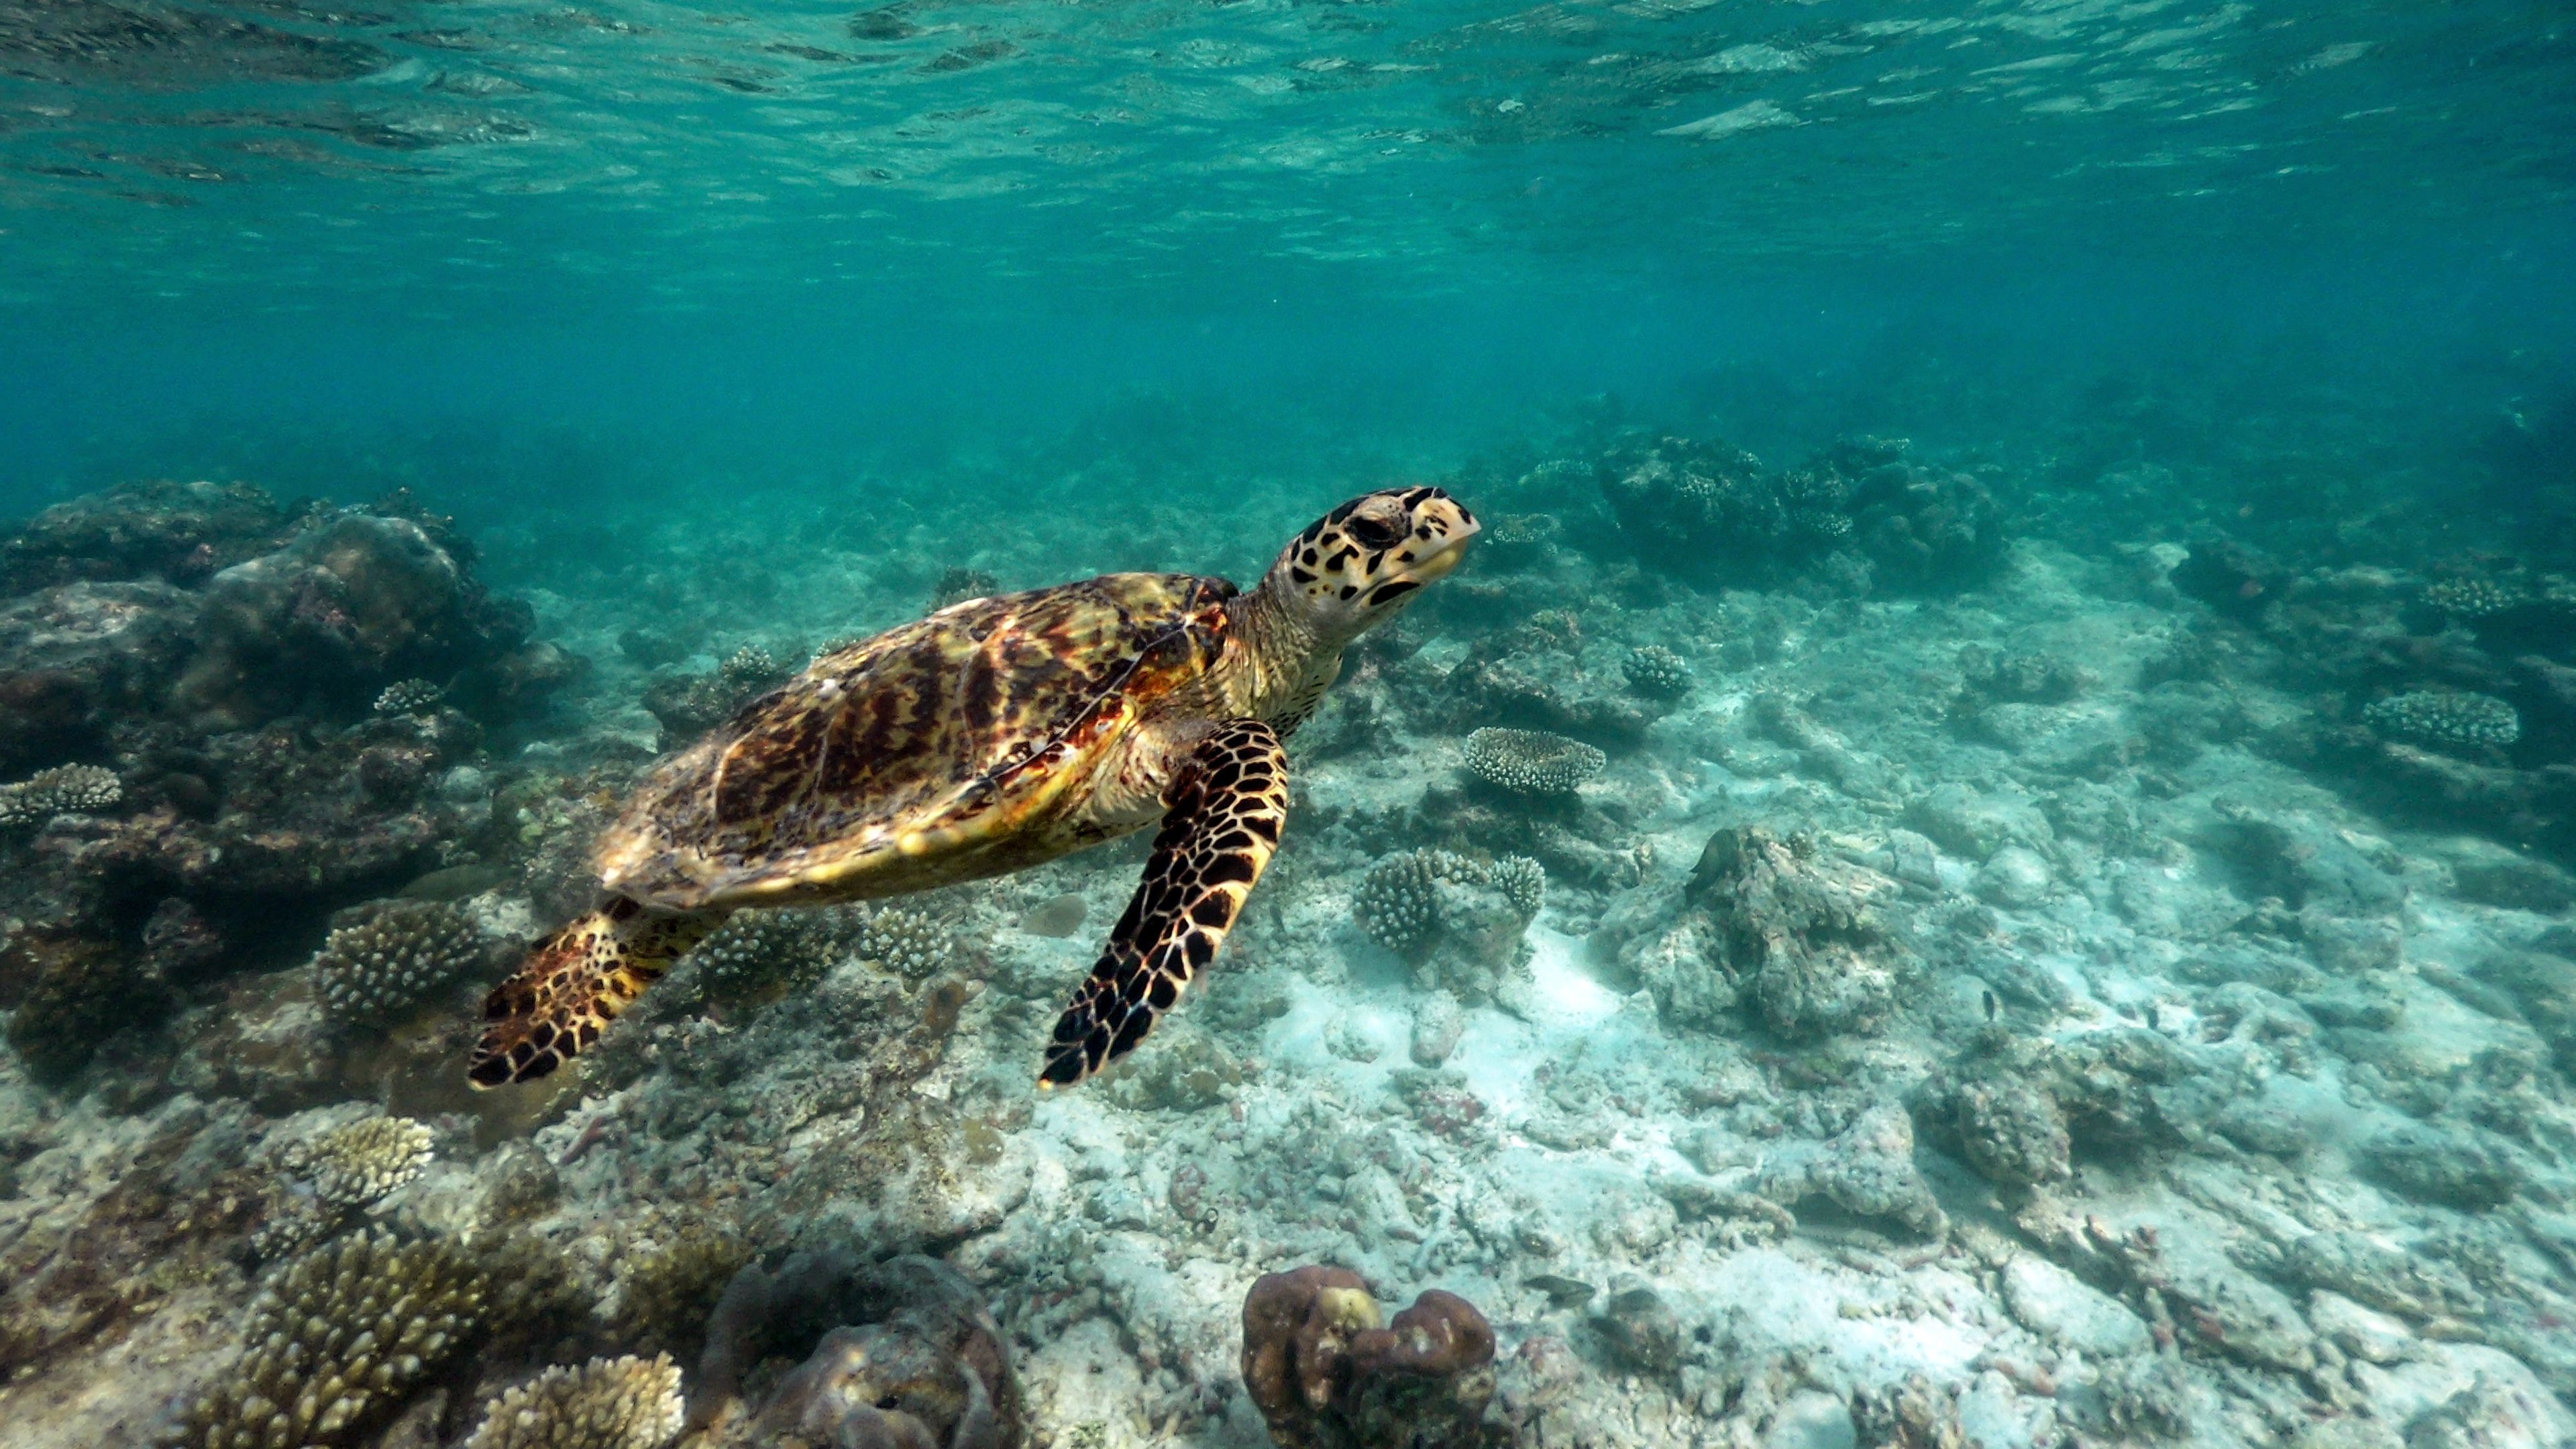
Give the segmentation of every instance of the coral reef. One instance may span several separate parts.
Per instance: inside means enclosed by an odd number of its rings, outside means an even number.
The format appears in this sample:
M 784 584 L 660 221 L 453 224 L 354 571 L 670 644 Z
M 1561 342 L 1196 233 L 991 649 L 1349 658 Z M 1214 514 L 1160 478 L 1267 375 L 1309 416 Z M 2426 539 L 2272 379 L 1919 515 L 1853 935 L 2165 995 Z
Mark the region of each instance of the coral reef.
M 2520 716 L 2509 702 L 2491 696 L 2463 691 L 2416 691 L 2376 701 L 2362 711 L 2362 719 L 2375 729 L 2392 736 L 2430 745 L 2472 748 L 2499 748 L 2514 744 L 2523 734 Z
M 1464 766 L 1473 777 L 1499 789 L 1525 796 L 1567 796 L 1601 773 L 1607 759 L 1599 749 L 1580 741 L 1545 732 L 1487 727 L 1470 733 L 1464 746 Z
M 1623 676 L 1631 689 L 1650 698 L 1668 699 L 1677 697 L 1689 691 L 1693 676 L 1688 665 L 1676 652 L 1658 645 L 1646 645 L 1631 651 L 1622 663 Z
M 483 1422 L 465 1442 L 465 1449 L 661 1449 L 678 1435 L 683 1425 L 680 1370 L 666 1355 L 648 1359 L 625 1355 L 614 1359 L 595 1358 L 578 1367 L 552 1366 L 529 1383 L 511 1388 L 485 1406 Z
M 691 950 L 686 960 L 695 968 L 698 987 L 711 997 L 742 999 L 776 988 L 792 990 L 811 984 L 829 967 L 841 943 L 835 912 L 824 910 L 773 909 L 738 912 Z
M 291 1146 L 281 1157 L 281 1165 L 288 1171 L 312 1180 L 318 1200 L 328 1207 L 345 1211 L 365 1207 L 418 1177 L 431 1155 L 432 1131 L 419 1121 L 393 1116 L 363 1118 Z
M 1912 952 L 1873 909 L 1873 903 L 1897 893 L 1895 882 L 1877 872 L 1819 854 L 1811 839 L 1778 837 L 1756 826 L 1720 830 L 1706 844 L 1684 892 L 1684 910 L 1677 922 L 1622 948 L 1623 960 L 1655 996 L 1659 1009 L 1678 1024 L 1713 1022 L 1742 1001 L 1749 1001 L 1768 1030 L 1790 1038 L 1876 1031 L 1895 1006 L 1898 981 L 1911 964 Z
M 868 913 L 850 937 L 849 952 L 855 959 L 874 963 L 912 980 L 925 979 L 947 968 L 959 949 L 959 936 L 954 926 L 923 910 L 906 906 L 885 906 Z
M 1769 579 L 1827 550 L 1852 532 L 1844 480 L 1832 471 L 1767 472 L 1756 457 L 1722 443 L 1667 437 L 1624 444 L 1605 453 L 1596 464 L 1602 495 L 1625 538 L 1644 558 L 1724 581 Z
M 111 809 L 123 801 L 123 785 L 113 771 L 90 765 L 69 765 L 43 770 L 24 781 L 0 787 L 0 828 L 36 825 L 62 814 L 91 814 Z
M 385 687 L 374 700 L 372 708 L 378 714 L 422 714 L 434 712 L 444 700 L 446 692 L 444 687 L 426 679 L 411 678 L 397 681 Z
M 244 1359 L 187 1407 L 177 1443 L 192 1449 L 261 1449 L 281 1445 L 352 1445 L 393 1415 L 405 1398 L 463 1349 L 482 1324 L 489 1288 L 482 1274 L 457 1248 L 436 1240 L 405 1242 L 378 1231 L 345 1238 L 286 1264 L 262 1290 L 250 1313 Z
M 1495 1336 L 1481 1313 L 1464 1299 L 1438 1289 L 1427 1290 L 1389 1322 L 1361 1277 L 1341 1267 L 1311 1266 L 1258 1278 L 1243 1300 L 1241 1377 L 1281 1449 L 1359 1449 L 1398 1443 L 1421 1449 L 1459 1449 L 1482 1442 L 1484 1414 L 1494 1391 Z
M 793 1254 L 773 1271 L 747 1266 L 729 1285 L 711 1320 L 690 1421 L 700 1425 L 731 1423 L 724 1442 L 915 1445 L 939 1449 L 1016 1449 L 1023 1439 L 1025 1412 L 1003 1334 L 968 1282 L 947 1264 L 915 1254 L 864 1268 L 838 1252 Z M 810 1355 L 744 1416 L 728 1418 L 751 1368 L 767 1355 L 796 1350 L 814 1342 Z
M 707 731 L 786 679 L 788 674 L 765 647 L 755 644 L 745 644 L 726 657 L 715 670 L 699 676 L 673 675 L 657 679 L 644 693 L 642 703 L 662 727 L 662 748 L 676 748 Z
M 1446 850 L 1422 849 L 1385 857 L 1372 867 L 1353 895 L 1353 915 L 1370 938 L 1407 959 L 1419 984 L 1452 990 L 1463 1000 L 1488 1001 L 1522 959 L 1524 932 L 1544 901 L 1545 871 L 1533 860 L 1509 856 L 1490 864 Z
M 384 904 L 357 921 L 333 931 L 313 960 L 316 993 L 336 1021 L 353 1026 L 379 1026 L 394 1020 L 460 980 L 477 975 L 486 955 L 486 942 L 473 922 L 451 904 L 423 901 L 397 901 Z

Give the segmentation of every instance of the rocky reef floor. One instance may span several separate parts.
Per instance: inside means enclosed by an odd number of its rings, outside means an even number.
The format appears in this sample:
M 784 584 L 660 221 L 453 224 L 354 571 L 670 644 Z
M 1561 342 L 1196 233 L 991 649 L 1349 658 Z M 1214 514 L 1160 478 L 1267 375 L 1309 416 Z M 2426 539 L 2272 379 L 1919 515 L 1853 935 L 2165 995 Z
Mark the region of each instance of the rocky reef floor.
M 224 1438 L 297 1391 L 352 1406 L 278 1443 L 463 1443 L 483 1404 L 549 1365 L 615 1364 L 618 1402 L 662 1406 L 708 1443 L 760 1438 L 785 1410 L 819 1414 L 798 1313 L 880 1334 L 949 1397 L 886 1410 L 930 1426 L 920 1443 L 1109 1448 L 1270 1443 L 1245 1390 L 1244 1301 L 1260 1275 L 1312 1264 L 1354 1269 L 1378 1300 L 1445 1288 L 1479 1309 L 1495 1337 L 1478 1440 L 1538 1445 L 2554 1445 L 2576 1440 L 2576 904 L 2549 715 L 2532 703 L 2564 666 L 2515 649 L 2500 609 L 2547 610 L 2545 580 L 2490 610 L 2426 561 L 2275 563 L 2231 541 L 2023 527 L 2026 509 L 1884 446 L 1862 445 L 1719 508 L 1673 479 L 1723 475 L 1675 439 L 1563 469 L 1457 482 L 1494 537 L 1396 629 L 1356 647 L 1333 701 L 1291 746 L 1296 807 L 1281 854 L 1216 968 L 1129 1061 L 1070 1092 L 1033 1089 L 1040 1047 L 1144 855 L 1132 840 L 1016 876 L 871 909 L 727 928 L 560 1081 L 510 1093 L 463 1090 L 472 1001 L 516 943 L 577 902 L 581 848 L 656 750 L 677 744 L 837 635 L 882 627 L 943 598 L 1104 569 L 1246 566 L 1329 498 L 1252 497 L 1002 535 L 925 508 L 875 536 L 820 540 L 790 517 L 626 539 L 623 561 L 524 582 L 531 608 L 514 615 L 464 581 L 470 559 L 435 523 L 364 511 L 297 521 L 234 497 L 238 526 L 192 546 L 89 567 L 104 545 L 33 527 L 17 546 L 0 685 L 50 671 L 52 732 L 0 738 L 31 777 L 86 762 L 118 793 L 51 796 L 19 813 L 1 956 L 14 1049 L 0 1056 L 0 1417 L 27 1448 Z M 1674 532 L 1767 529 L 1733 557 L 1794 545 L 1795 573 L 1686 579 Z M 386 1325 L 400 1352 L 337 1340 L 260 1360 L 260 1334 Z M 329 683 L 289 697 L 255 687 L 285 667 Z M 355 1281 L 412 1285 L 396 1305 L 358 1305 Z M 635 1411 L 631 1438 L 668 1442 L 663 1408 Z

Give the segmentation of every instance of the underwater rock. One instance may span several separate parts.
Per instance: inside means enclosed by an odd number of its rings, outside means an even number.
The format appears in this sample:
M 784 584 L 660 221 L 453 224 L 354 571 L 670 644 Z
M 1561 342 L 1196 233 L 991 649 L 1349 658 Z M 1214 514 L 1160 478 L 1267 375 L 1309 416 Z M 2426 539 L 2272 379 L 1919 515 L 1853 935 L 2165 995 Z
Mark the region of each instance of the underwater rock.
M 1640 1285 L 1610 1295 L 1593 1323 L 1614 1356 L 1622 1365 L 1651 1377 L 1671 1376 L 1681 1364 L 1683 1331 L 1679 1316 L 1653 1288 Z
M 0 603 L 0 773 L 12 774 L 74 758 L 96 758 L 142 721 L 158 715 L 196 646 L 200 605 L 196 596 L 170 585 L 154 582 L 68 584 Z
M 74 582 L 153 580 L 189 587 L 199 585 L 218 571 L 281 547 L 314 511 L 315 504 L 280 505 L 266 491 L 244 483 L 154 481 L 124 484 L 47 507 L 0 544 L 0 595 L 12 595 Z
M 2002 506 L 1985 484 L 1970 474 L 1908 462 L 1904 440 L 1859 439 L 1842 441 L 1810 461 L 1806 473 L 1835 479 L 1830 487 L 1810 484 L 1798 491 L 1807 499 L 1841 493 L 1851 541 L 1874 565 L 1878 587 L 1905 592 L 1952 591 L 1989 578 L 2003 560 L 2007 540 Z
M 911 1255 L 864 1268 L 837 1253 L 793 1254 L 774 1271 L 747 1266 L 728 1287 L 711 1320 L 689 1419 L 691 1426 L 721 1426 L 758 1360 L 809 1342 L 817 1346 L 759 1405 L 720 1433 L 724 1443 L 887 1446 L 896 1449 L 1017 1449 L 1024 1436 L 1024 1412 L 1005 1337 L 968 1282 L 945 1262 Z
M 1415 1009 L 1409 1040 L 1409 1055 L 1418 1066 L 1435 1067 L 1444 1062 L 1455 1049 L 1465 1030 L 1465 1016 L 1455 995 L 1445 990 L 1433 990 Z
M 1633 696 L 1594 694 L 1569 644 L 1540 630 L 1486 636 L 1471 644 L 1467 657 L 1451 671 L 1441 691 L 1442 711 L 1458 725 L 1479 732 L 1490 729 L 1572 738 L 1586 747 L 1630 751 L 1643 747 L 1656 714 Z M 1540 799 L 1569 792 L 1600 767 L 1596 766 L 1559 786 L 1538 778 L 1539 790 L 1501 780 L 1498 788 Z M 1577 761 L 1590 757 L 1559 747 L 1549 750 Z
M 2119 1027 L 2054 1041 L 1989 1027 L 1949 1066 L 1929 1079 L 1915 1101 L 1917 1126 L 1945 1141 L 1955 1141 L 1970 1164 L 1998 1186 L 2023 1187 L 2063 1180 L 2071 1174 L 2072 1143 L 2080 1138 L 2097 1151 L 2189 1146 L 2204 1139 L 2207 1121 L 2224 1103 L 2200 1091 L 2201 1066 L 2184 1049 L 2156 1031 Z
M 1833 548 L 1853 532 L 1848 479 L 1827 456 L 1818 467 L 1772 473 L 1751 454 L 1721 443 L 1667 437 L 1627 441 L 1603 454 L 1594 466 L 1603 497 L 1625 543 L 1642 559 L 1709 583 L 1775 583 Z
M 683 1421 L 679 1368 L 665 1355 L 651 1359 L 623 1356 L 613 1359 L 595 1358 L 578 1367 L 551 1366 L 534 1380 L 512 1388 L 486 1404 L 482 1425 L 465 1442 L 464 1449 L 661 1449 L 680 1433 Z
M 2356 1157 L 2370 1175 L 2418 1201 L 2467 1210 L 2491 1209 L 2510 1201 L 2524 1186 L 2527 1174 L 2508 1148 L 2468 1123 L 2409 1124 L 2385 1130 L 2362 1145 Z
M 445 681 L 463 699 L 493 692 L 487 674 L 526 643 L 532 620 L 524 605 L 493 600 L 472 577 L 457 554 L 416 521 L 351 510 L 314 525 L 283 549 L 217 573 L 205 591 L 203 646 L 177 687 L 178 702 L 232 728 L 256 725 L 319 702 L 326 712 L 345 717 L 365 711 L 386 686 L 409 677 Z
M 1969 785 L 1956 781 L 1943 783 L 1907 805 L 1906 820 L 1943 848 L 1971 861 L 1984 862 L 2004 847 L 2045 848 L 2054 837 L 2045 815 L 2031 802 L 2014 794 L 1984 794 Z
M 2245 622 L 2253 621 L 2276 600 L 2290 577 L 2288 571 L 2248 547 L 2223 537 L 2194 540 L 2185 559 L 2168 576 L 2177 591 L 2206 605 L 2219 614 Z
M 1897 977 L 1912 965 L 1911 949 L 1879 918 L 1874 904 L 1899 892 L 1895 881 L 1865 868 L 1822 855 L 1804 838 L 1782 839 L 1759 827 L 1720 829 L 1706 846 L 1685 890 L 1685 902 L 1707 913 L 1717 948 L 1717 966 L 1753 1000 L 1767 1028 L 1790 1038 L 1876 1031 L 1893 1008 Z
M 655 680 L 645 691 L 642 703 L 662 726 L 662 749 L 673 749 L 694 739 L 787 679 L 789 674 L 764 647 L 746 643 L 722 661 L 713 673 L 695 676 L 668 676 Z
M 1852 1215 L 1889 1222 L 1919 1236 L 1938 1237 L 1946 1230 L 1947 1219 L 1931 1187 L 1914 1162 L 1915 1136 L 1912 1122 L 1903 1108 L 1891 1102 L 1868 1108 L 1841 1133 L 1812 1151 L 1783 1147 L 1772 1153 L 1759 1185 L 1763 1195 L 1792 1208 L 1809 1196 L 1822 1196 Z
M 170 1009 L 167 984 L 136 952 L 124 946 L 66 930 L 32 927 L 19 931 L 0 951 L 0 989 L 14 1008 L 6 1037 L 35 1080 L 56 1085 L 68 1083 L 89 1061 L 102 1041 L 123 1028 L 152 1025 Z
M 1856 1449 L 1972 1449 L 1973 1442 L 1961 1421 L 1956 1395 L 1939 1387 L 1918 1371 L 1882 1391 L 1856 1390 L 1851 1404 Z
M 2046 860 L 2034 852 L 2020 846 L 2008 846 L 1996 851 L 1974 877 L 1972 887 L 1977 895 L 1993 904 L 2015 909 L 2029 909 L 2045 904 L 2051 893 L 2054 877 Z
M 1495 1389 L 1495 1336 L 1481 1313 L 1461 1297 L 1432 1288 L 1388 1322 L 1362 1279 L 1344 1268 L 1312 1266 L 1258 1278 L 1244 1299 L 1241 1371 L 1246 1389 L 1281 1449 L 1371 1449 L 1390 1444 L 1416 1449 L 1463 1449 L 1482 1442 L 1484 1413 Z

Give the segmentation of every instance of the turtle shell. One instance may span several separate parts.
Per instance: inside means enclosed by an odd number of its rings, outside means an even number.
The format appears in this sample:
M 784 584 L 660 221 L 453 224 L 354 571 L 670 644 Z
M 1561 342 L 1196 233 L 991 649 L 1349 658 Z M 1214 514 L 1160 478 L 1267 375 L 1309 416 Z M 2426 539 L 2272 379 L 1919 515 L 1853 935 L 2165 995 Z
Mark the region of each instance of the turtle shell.
M 656 769 L 600 844 L 597 861 L 606 888 L 655 905 L 684 908 L 880 896 L 1017 869 L 1070 849 L 1059 826 L 1079 807 L 1108 748 L 1173 692 L 1201 678 L 1224 644 L 1234 586 L 1224 580 L 1172 574 L 1118 574 L 1028 592 L 969 600 L 830 654 Z

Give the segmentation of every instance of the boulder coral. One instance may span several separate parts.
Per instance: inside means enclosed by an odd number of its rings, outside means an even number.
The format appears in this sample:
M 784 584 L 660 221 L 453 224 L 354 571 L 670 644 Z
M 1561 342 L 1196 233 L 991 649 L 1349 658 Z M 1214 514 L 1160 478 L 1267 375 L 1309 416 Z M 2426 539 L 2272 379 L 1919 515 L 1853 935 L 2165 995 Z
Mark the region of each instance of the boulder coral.
M 1243 1304 L 1242 1375 L 1251 1398 L 1281 1449 L 1367 1449 L 1381 1445 L 1405 1445 L 1412 1449 L 1461 1449 L 1481 1441 L 1483 1417 L 1494 1392 L 1495 1335 L 1479 1310 L 1458 1295 L 1432 1288 L 1388 1321 L 1362 1278 L 1346 1269 L 1318 1265 L 1262 1276 L 1249 1290 Z

